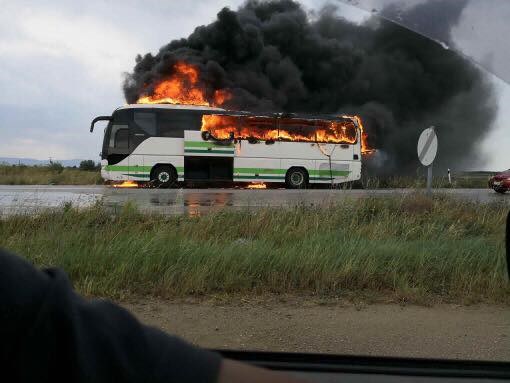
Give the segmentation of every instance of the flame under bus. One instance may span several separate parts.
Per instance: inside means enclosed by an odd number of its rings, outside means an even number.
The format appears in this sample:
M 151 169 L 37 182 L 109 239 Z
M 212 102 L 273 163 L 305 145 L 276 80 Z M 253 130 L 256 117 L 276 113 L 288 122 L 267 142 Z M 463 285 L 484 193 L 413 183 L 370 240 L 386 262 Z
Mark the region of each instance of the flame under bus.
M 146 182 L 165 187 L 176 181 L 197 181 L 285 183 L 288 187 L 297 188 L 305 187 L 307 183 L 341 183 L 359 180 L 361 176 L 362 128 L 358 118 L 347 116 L 308 116 L 289 114 L 256 114 L 244 112 L 232 112 L 217 108 L 199 106 L 156 104 L 152 105 L 134 104 L 119 108 L 110 116 L 97 117 L 92 123 L 91 132 L 96 121 L 107 120 L 102 151 L 102 178 L 113 183 L 127 181 Z

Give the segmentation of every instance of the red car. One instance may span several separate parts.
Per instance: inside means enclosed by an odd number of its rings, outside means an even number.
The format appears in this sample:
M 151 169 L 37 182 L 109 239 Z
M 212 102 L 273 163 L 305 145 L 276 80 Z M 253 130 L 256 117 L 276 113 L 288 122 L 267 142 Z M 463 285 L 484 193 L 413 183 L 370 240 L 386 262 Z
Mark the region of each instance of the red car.
M 502 194 L 510 190 L 510 169 L 503 172 L 497 174 L 489 179 L 489 187 L 493 189 L 497 192 Z

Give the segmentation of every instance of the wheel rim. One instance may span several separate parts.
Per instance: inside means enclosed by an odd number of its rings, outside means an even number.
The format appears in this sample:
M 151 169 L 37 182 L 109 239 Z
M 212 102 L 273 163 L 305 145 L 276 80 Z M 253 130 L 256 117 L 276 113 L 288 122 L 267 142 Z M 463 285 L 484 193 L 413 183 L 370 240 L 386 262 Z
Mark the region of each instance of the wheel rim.
M 302 184 L 304 180 L 304 177 L 302 173 L 298 172 L 295 172 L 291 174 L 290 180 L 293 185 L 298 186 Z
M 164 171 L 158 174 L 158 181 L 165 183 L 169 181 L 170 179 L 170 174 L 168 172 Z

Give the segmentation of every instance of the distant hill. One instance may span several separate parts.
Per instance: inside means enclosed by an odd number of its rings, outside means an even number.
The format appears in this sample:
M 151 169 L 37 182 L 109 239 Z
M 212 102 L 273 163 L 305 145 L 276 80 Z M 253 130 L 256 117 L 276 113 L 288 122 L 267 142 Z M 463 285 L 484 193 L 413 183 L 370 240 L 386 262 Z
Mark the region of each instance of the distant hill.
M 5 164 L 14 165 L 21 164 L 29 166 L 33 166 L 37 165 L 41 166 L 49 164 L 49 160 L 40 160 L 29 158 L 2 157 L 0 157 L 0 164 Z M 63 166 L 67 167 L 71 167 L 76 166 L 78 167 L 82 159 L 77 159 L 61 160 L 55 159 L 54 162 L 60 162 Z

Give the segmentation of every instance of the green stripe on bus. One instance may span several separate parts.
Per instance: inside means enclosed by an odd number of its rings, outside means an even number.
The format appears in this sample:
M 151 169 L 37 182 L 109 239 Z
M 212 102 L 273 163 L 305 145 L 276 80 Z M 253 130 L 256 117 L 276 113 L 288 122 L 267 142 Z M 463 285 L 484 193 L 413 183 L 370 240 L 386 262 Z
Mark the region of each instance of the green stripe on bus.
M 283 180 L 286 178 L 283 176 L 257 176 L 259 177 L 253 176 L 246 176 L 234 175 L 234 179 L 253 180 L 268 179 Z
M 312 181 L 329 181 L 332 179 L 329 177 L 313 177 L 313 176 L 309 178 Z
M 149 172 L 152 170 L 153 166 L 124 166 L 112 165 L 108 165 L 104 167 L 106 171 L 113 171 L 134 172 Z M 184 171 L 184 167 L 175 167 L 178 172 L 182 172 Z
M 137 166 L 115 165 L 109 165 L 105 166 L 105 171 L 110 171 L 127 172 L 136 175 L 135 173 L 141 172 L 148 173 L 152 170 L 152 166 Z M 311 178 L 318 179 L 329 179 L 332 174 L 335 177 L 346 177 L 352 172 L 348 171 L 334 170 L 330 171 L 326 169 L 322 169 L 320 170 L 308 170 Z M 233 173 L 250 174 L 286 174 L 288 169 L 253 168 L 235 168 Z M 184 149 L 186 153 L 198 153 L 221 154 L 234 154 L 234 152 L 229 150 L 214 150 L 210 151 L 204 150 Z M 175 169 L 180 173 L 184 172 L 184 166 L 179 166 Z M 144 174 L 139 176 L 144 177 Z
M 278 169 L 258 168 L 235 168 L 233 173 L 238 173 L 259 174 L 285 174 L 287 170 L 285 169 Z
M 315 171 L 317 170 L 313 170 L 309 171 L 310 176 L 311 175 L 321 177 L 330 177 L 331 175 L 336 176 L 348 176 L 350 172 L 351 171 L 340 171 L 334 170 L 330 172 L 329 170 L 323 170 Z
M 185 147 L 199 147 L 210 148 L 208 147 L 215 148 L 219 148 L 223 147 L 230 148 L 234 148 L 234 144 L 223 145 L 221 144 L 216 144 L 213 142 L 193 141 L 185 141 L 184 144 Z
M 185 148 L 184 151 L 190 151 L 206 153 L 214 153 L 227 151 L 231 153 L 234 153 L 234 150 L 227 148 L 223 149 L 219 148 Z
M 187 151 L 192 150 L 204 152 L 209 152 L 226 151 L 224 150 L 234 153 L 234 149 L 233 148 L 225 147 L 209 147 L 193 148 L 185 147 L 184 150 Z
M 289 169 L 279 169 L 257 168 L 235 168 L 233 173 L 264 174 L 286 174 Z M 328 177 L 332 174 L 334 176 L 348 176 L 351 171 L 346 171 L 334 170 L 331 172 L 328 170 L 310 170 L 308 171 L 311 176 Z
M 137 166 L 133 165 L 131 166 L 127 166 L 121 165 L 123 166 L 115 165 L 107 165 L 105 168 L 106 171 L 113 171 L 134 172 L 150 172 L 152 168 L 152 166 Z
M 130 171 L 130 167 L 128 166 L 109 165 L 108 165 L 105 168 L 106 171 Z
M 139 174 L 127 173 L 123 173 L 122 175 L 134 177 L 147 178 L 151 177 L 150 176 L 150 174 Z M 184 173 L 178 173 L 178 177 L 179 175 L 180 177 L 184 175 Z
M 210 150 L 212 151 L 205 150 L 201 150 L 185 149 L 184 152 L 187 153 L 197 153 L 216 154 L 234 154 L 234 151 L 222 150 Z
M 150 176 L 150 174 L 137 174 L 123 173 L 122 175 L 133 177 L 145 178 L 149 178 Z

